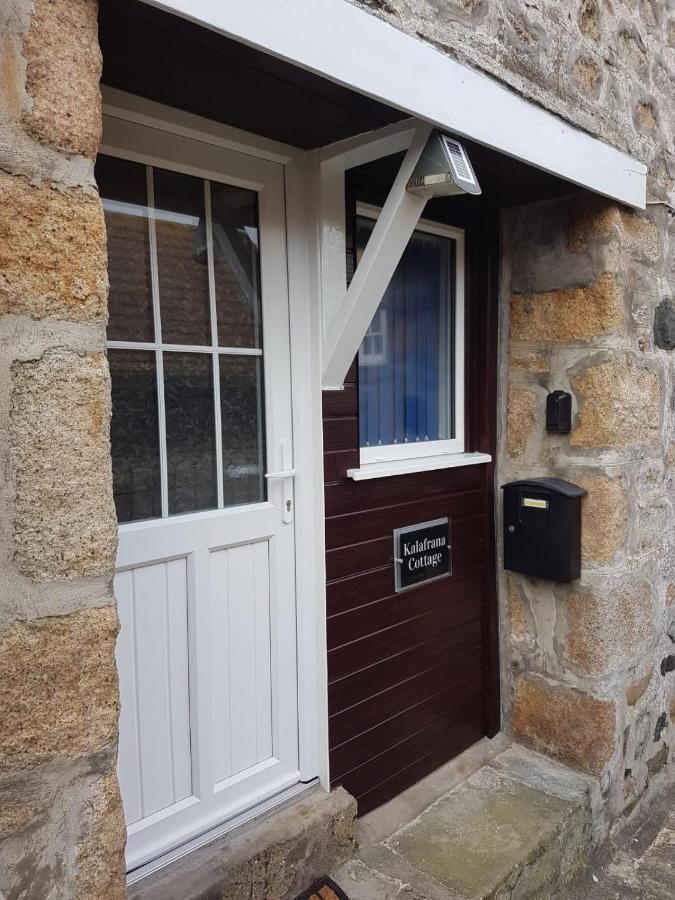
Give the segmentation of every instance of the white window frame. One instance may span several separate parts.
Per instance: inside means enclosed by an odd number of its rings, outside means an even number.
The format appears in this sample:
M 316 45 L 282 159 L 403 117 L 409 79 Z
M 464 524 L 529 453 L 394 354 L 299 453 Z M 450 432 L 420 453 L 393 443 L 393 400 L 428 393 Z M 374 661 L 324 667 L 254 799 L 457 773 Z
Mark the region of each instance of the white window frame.
M 465 417 L 464 413 L 465 365 L 465 230 L 425 219 L 420 219 L 414 230 L 450 239 L 455 242 L 455 286 L 454 359 L 455 373 L 453 402 L 455 417 L 455 437 L 449 439 L 397 444 L 379 445 L 375 447 L 360 447 L 360 470 L 350 470 L 348 474 L 354 477 L 353 472 L 358 471 L 361 479 L 366 476 L 365 468 L 375 467 L 380 472 L 383 464 L 433 460 L 450 456 L 465 456 Z M 359 202 L 356 207 L 357 216 L 378 220 L 381 208 Z M 446 377 L 451 377 L 449 368 Z

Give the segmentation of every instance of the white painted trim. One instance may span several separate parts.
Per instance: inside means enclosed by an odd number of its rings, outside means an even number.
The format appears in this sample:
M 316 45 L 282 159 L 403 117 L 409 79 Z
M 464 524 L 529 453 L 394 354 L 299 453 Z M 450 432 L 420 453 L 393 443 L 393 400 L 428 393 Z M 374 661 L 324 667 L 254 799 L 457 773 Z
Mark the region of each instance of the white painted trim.
M 347 293 L 346 268 L 347 255 L 346 244 L 345 167 L 341 160 L 333 158 L 319 163 L 319 194 L 320 264 L 321 284 L 322 336 L 325 338 L 334 322 Z
M 283 164 L 289 161 L 297 151 L 294 147 L 241 130 L 217 121 L 194 115 L 102 84 L 103 114 L 111 118 L 117 118 L 214 145 L 223 149 L 232 150 L 266 160 Z
M 211 332 L 212 360 L 212 372 L 214 391 L 214 408 L 215 446 L 217 469 L 217 504 L 219 509 L 224 508 L 224 484 L 222 430 L 222 418 L 219 369 L 220 363 L 218 352 L 218 325 L 214 260 L 212 211 L 211 198 L 211 182 L 205 179 L 203 183 L 204 195 L 208 281 Z
M 292 398 L 296 476 L 295 483 L 296 513 L 296 578 L 298 610 L 299 745 L 301 778 L 305 780 L 318 773 L 323 790 L 330 791 L 328 726 L 326 604 L 322 405 L 321 384 L 321 284 L 319 246 L 319 200 L 318 163 L 314 151 L 296 155 L 285 169 L 291 350 Z
M 459 241 L 464 239 L 465 235 L 465 229 L 460 228 L 443 223 L 424 218 L 420 218 L 414 229 L 427 233 L 444 237 L 448 237 Z M 356 207 L 357 215 L 369 217 L 376 220 L 380 215 L 382 211 L 381 207 L 371 204 L 361 202 L 357 202 Z
M 165 519 L 168 515 L 168 463 L 166 433 L 166 417 L 164 385 L 163 355 L 160 350 L 162 343 L 160 299 L 159 294 L 159 279 L 157 255 L 156 215 L 154 191 L 154 178 L 152 166 L 146 162 L 146 183 L 148 207 L 148 225 L 154 335 L 155 339 L 155 360 L 156 374 L 160 468 L 161 516 Z
M 364 165 L 382 157 L 407 150 L 412 140 L 418 123 L 413 117 L 387 126 L 330 144 L 318 151 L 318 157 L 321 164 L 338 159 L 344 169 Z
M 451 468 L 490 463 L 493 459 L 489 454 L 477 453 L 460 453 L 383 462 L 363 465 L 359 468 L 348 469 L 346 475 L 352 479 L 358 481 Z
M 408 180 L 426 144 L 431 129 L 428 125 L 418 124 L 414 136 L 392 186 L 340 307 L 337 311 L 324 341 L 323 383 L 330 385 L 342 384 L 352 362 L 404 250 L 426 204 L 426 199 L 412 194 L 406 190 Z
M 454 133 L 463 136 L 598 193 L 639 208 L 646 207 L 646 165 L 580 130 L 495 80 L 461 64 L 422 41 L 343 0 L 227 0 L 145 0 L 152 5 L 181 16 Z
M 400 442 L 392 444 L 371 445 L 360 447 L 360 463 L 362 467 L 373 464 L 385 464 L 391 462 L 439 457 L 449 454 L 460 454 L 464 452 L 464 439 L 462 434 L 462 438 L 452 439 L 430 440 L 407 442 Z

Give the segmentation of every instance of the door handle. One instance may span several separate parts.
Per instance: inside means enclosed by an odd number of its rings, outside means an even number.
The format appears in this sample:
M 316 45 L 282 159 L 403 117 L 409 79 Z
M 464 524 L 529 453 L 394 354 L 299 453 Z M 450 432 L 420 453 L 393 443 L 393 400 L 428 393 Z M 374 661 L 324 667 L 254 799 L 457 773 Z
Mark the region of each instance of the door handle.
M 283 521 L 288 524 L 292 522 L 294 517 L 293 502 L 293 488 L 292 484 L 289 480 L 294 478 L 296 474 L 296 469 L 292 467 L 292 450 L 290 440 L 284 438 L 280 444 L 280 462 L 282 469 L 266 473 L 264 477 L 269 481 L 280 480 L 283 482 L 282 513 Z

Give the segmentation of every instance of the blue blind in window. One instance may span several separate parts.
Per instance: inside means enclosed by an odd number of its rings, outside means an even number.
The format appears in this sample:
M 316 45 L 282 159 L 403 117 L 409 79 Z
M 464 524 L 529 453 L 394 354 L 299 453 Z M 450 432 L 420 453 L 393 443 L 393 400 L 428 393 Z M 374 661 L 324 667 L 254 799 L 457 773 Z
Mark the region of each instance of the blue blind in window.
M 360 347 L 358 360 L 359 380 L 360 445 L 364 447 L 448 439 L 454 437 L 453 385 L 454 307 L 454 241 L 449 238 L 416 230 L 410 240 Z M 367 217 L 357 217 L 357 255 L 362 252 L 375 223 Z

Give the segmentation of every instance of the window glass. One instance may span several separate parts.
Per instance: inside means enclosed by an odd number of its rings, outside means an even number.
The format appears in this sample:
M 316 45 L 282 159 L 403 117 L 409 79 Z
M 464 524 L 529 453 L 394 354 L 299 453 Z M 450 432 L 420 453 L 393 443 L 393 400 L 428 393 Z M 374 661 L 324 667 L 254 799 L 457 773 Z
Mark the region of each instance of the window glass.
M 164 357 L 164 383 L 166 423 L 168 505 L 170 514 L 210 509 L 217 506 L 214 400 L 212 355 L 201 353 L 165 352 Z
M 265 499 L 263 431 L 262 419 L 263 415 L 261 357 L 254 357 L 221 355 L 219 360 L 220 366 L 220 394 L 225 505 L 259 502 Z
M 157 517 L 161 515 L 161 500 L 156 366 L 155 353 L 151 351 L 109 349 L 108 354 L 112 385 L 112 405 L 111 438 L 114 497 L 119 522 Z
M 454 384 L 453 380 L 455 243 L 451 238 L 416 230 L 410 240 L 361 345 L 358 358 L 359 390 L 360 444 L 365 447 L 415 444 L 455 438 Z M 357 254 L 362 252 L 375 224 L 372 219 L 359 216 L 357 222 Z
M 166 344 L 211 345 L 208 269 L 204 192 L 204 181 L 195 177 L 154 169 L 155 222 L 162 333 L 162 342 Z
M 259 237 L 256 193 L 248 190 L 211 182 L 211 199 L 215 286 L 219 344 L 224 347 L 260 347 L 261 334 L 259 248 Z
M 148 219 L 146 167 L 140 164 L 101 155 L 97 160 L 95 174 L 102 200 L 107 234 L 109 289 L 109 309 L 108 340 L 153 342 L 154 338 Z
M 263 501 L 266 496 L 258 200 L 256 192 L 102 156 L 97 163 L 97 174 L 105 206 L 111 261 L 110 321 L 108 335 L 113 398 L 112 443 L 114 495 L 120 523 Z M 178 344 L 200 348 L 187 352 L 173 348 Z M 157 307 L 162 323 L 154 321 Z

